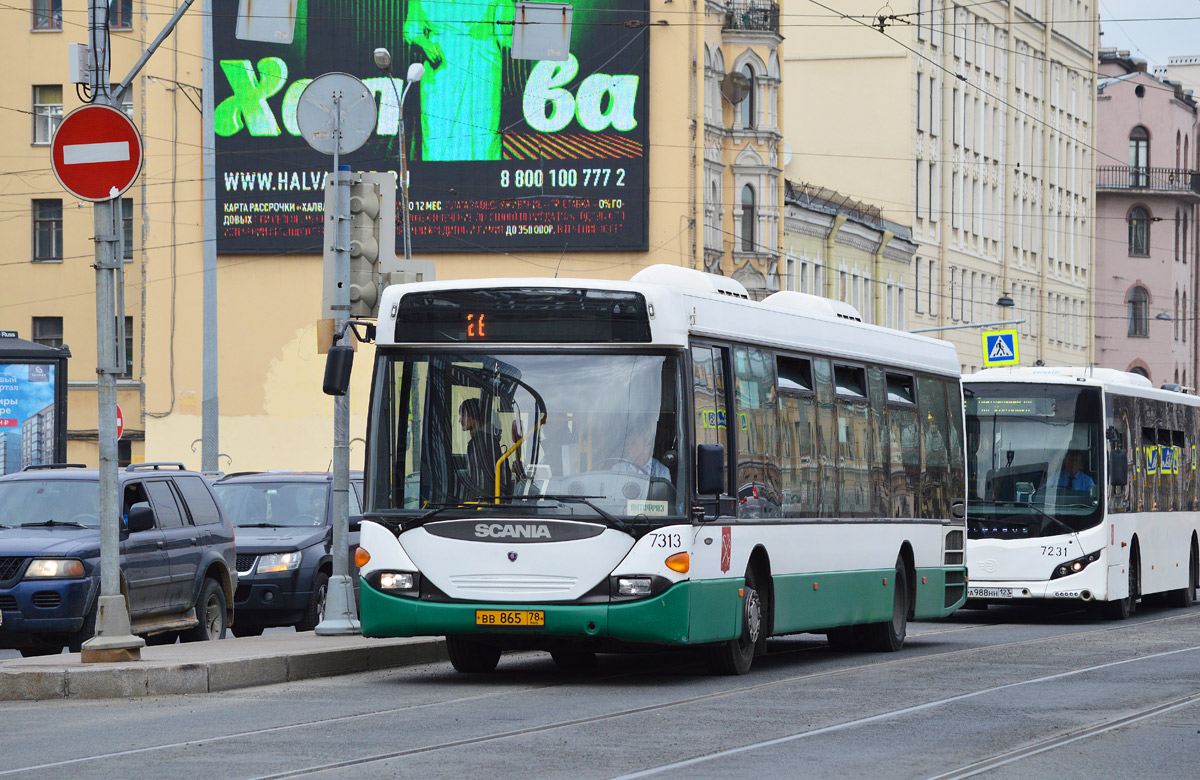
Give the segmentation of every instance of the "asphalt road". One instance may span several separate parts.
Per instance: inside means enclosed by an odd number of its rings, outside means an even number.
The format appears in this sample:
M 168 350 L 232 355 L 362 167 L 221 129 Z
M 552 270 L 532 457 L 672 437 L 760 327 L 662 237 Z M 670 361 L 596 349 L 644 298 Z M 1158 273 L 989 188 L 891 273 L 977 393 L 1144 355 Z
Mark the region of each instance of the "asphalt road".
M 581 676 L 560 674 L 547 655 L 530 653 L 504 657 L 496 674 L 461 676 L 446 663 L 210 695 L 107 701 L 0 703 L 0 778 L 313 778 L 409 777 L 414 778 L 852 778 L 938 780 L 967 777 L 1078 780 L 1129 776 L 1192 780 L 1200 761 L 1200 609 L 1190 610 L 1142 609 L 1132 620 L 1119 623 L 1012 608 L 960 613 L 945 622 L 912 624 L 906 649 L 897 654 L 834 653 L 817 634 L 778 639 L 746 677 L 710 677 L 690 655 L 603 656 L 597 672 Z

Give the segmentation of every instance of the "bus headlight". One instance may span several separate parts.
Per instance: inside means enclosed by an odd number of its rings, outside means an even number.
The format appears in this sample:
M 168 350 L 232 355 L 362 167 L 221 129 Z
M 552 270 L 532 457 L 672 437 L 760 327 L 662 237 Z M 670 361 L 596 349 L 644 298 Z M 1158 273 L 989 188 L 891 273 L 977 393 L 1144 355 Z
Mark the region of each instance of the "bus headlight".
M 1102 551 L 1097 551 L 1062 564 L 1055 568 L 1050 578 L 1052 580 L 1078 573 L 1084 569 L 1091 563 L 1099 560 Z
M 379 585 L 381 590 L 411 590 L 414 586 L 414 574 L 410 572 L 382 572 L 379 576 Z
M 82 561 L 75 559 L 65 559 L 43 558 L 31 561 L 27 568 L 24 577 L 29 578 L 67 578 L 84 576 L 84 567 Z
M 649 596 L 652 591 L 652 580 L 648 577 L 619 577 L 617 583 L 617 592 L 619 596 Z

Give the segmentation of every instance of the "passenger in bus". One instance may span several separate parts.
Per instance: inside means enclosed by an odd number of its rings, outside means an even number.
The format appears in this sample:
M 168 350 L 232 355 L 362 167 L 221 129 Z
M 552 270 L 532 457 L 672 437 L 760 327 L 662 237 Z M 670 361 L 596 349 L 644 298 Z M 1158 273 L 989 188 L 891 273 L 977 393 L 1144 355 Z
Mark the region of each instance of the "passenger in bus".
M 479 398 L 467 398 L 459 407 L 459 419 L 462 429 L 471 435 L 466 450 L 466 469 L 460 472 L 460 495 L 463 499 L 490 498 L 496 495 L 496 466 L 501 454 L 499 433 L 486 424 L 486 412 Z M 505 466 L 502 475 L 502 489 L 511 482 L 508 476 L 509 468 Z
M 1063 488 L 1085 492 L 1090 492 L 1095 483 L 1092 477 L 1087 474 L 1083 469 L 1084 458 L 1082 453 L 1076 450 L 1070 450 L 1065 455 L 1062 468 L 1057 476 L 1048 483 L 1049 487 Z

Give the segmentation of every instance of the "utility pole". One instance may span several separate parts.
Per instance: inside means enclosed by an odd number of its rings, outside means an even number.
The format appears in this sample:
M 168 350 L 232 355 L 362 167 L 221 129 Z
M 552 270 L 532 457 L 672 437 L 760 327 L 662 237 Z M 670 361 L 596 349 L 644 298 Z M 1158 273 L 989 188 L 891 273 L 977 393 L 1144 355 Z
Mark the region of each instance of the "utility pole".
M 116 375 L 122 371 L 124 344 L 124 310 L 117 311 L 115 300 L 123 301 L 123 260 L 120 248 L 122 225 L 116 205 L 120 203 L 119 196 L 94 203 L 97 340 L 97 370 L 99 477 L 99 507 L 101 526 L 101 588 L 97 600 L 96 634 L 82 646 L 81 659 L 84 663 L 139 659 L 144 640 L 132 635 L 127 607 L 120 589 L 119 540 L 120 533 L 116 405 Z M 94 104 L 112 106 L 109 83 L 107 26 L 101 23 L 108 11 L 105 0 L 90 0 L 88 12 L 91 62 L 90 88 Z

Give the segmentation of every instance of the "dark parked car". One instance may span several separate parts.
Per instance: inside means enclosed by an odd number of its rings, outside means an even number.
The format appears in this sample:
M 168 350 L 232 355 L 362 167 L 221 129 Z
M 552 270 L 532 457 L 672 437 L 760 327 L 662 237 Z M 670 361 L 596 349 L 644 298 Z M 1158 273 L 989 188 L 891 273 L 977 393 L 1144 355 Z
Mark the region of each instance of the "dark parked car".
M 131 630 L 153 645 L 182 638 L 186 641 L 222 638 L 232 618 L 232 598 L 236 585 L 233 527 L 202 476 L 177 463 L 134 464 L 119 473 L 121 523 L 120 540 L 121 589 L 130 612 Z M 64 464 L 28 468 L 0 479 L 0 648 L 18 648 L 25 656 L 59 653 L 65 645 L 74 653 L 94 634 L 100 585 L 99 479 L 97 470 Z
M 214 482 L 213 487 L 237 527 L 237 557 L 238 585 L 234 602 L 238 619 L 232 630 L 236 636 L 257 636 L 267 627 L 295 626 L 298 631 L 312 630 L 323 619 L 330 577 L 333 570 L 331 549 L 333 526 L 332 475 L 324 472 L 265 471 L 232 473 Z M 352 472 L 350 496 L 350 553 L 357 547 L 361 510 L 362 472 Z

